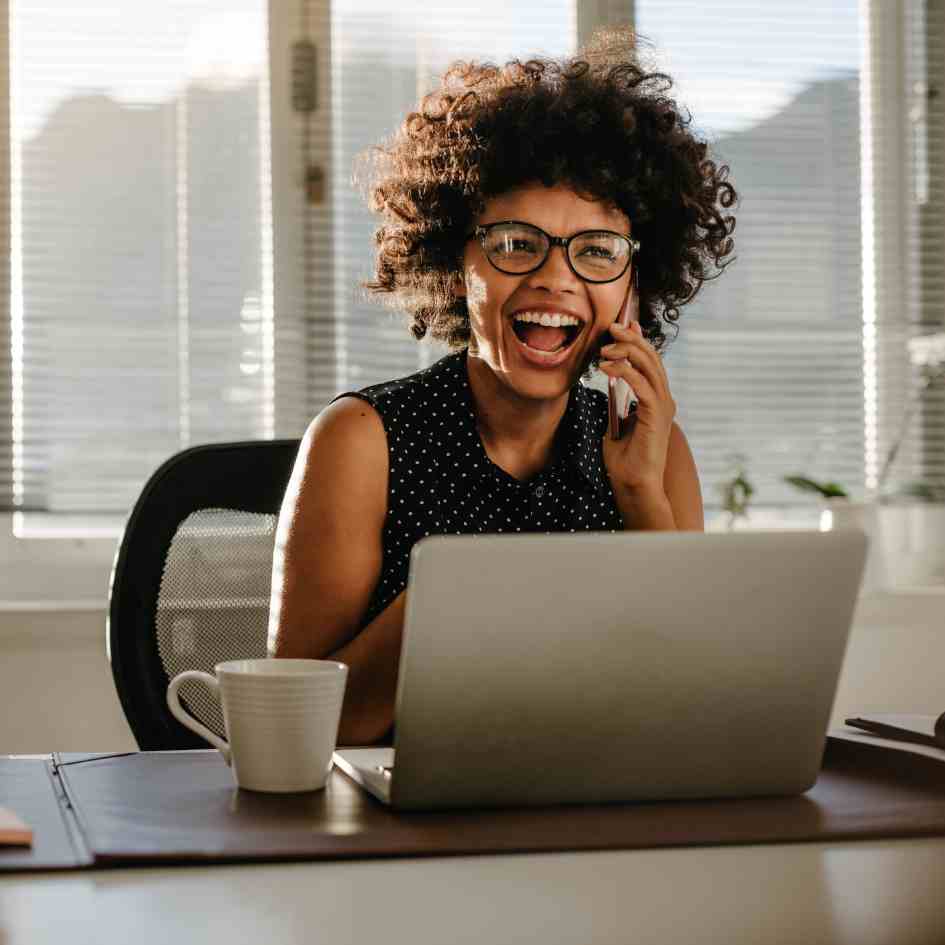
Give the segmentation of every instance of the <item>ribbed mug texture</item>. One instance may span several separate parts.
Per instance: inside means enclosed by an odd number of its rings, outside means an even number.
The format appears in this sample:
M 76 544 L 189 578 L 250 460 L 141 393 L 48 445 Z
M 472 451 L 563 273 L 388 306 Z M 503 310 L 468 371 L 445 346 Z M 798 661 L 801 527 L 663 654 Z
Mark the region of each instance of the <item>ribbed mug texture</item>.
M 280 672 L 273 662 L 242 661 L 238 669 L 224 664 L 218 667 L 223 714 L 232 753 L 234 774 L 240 787 L 261 791 L 280 792 L 308 791 L 323 787 L 330 771 L 346 681 L 347 667 L 333 663 L 289 667 L 292 672 Z

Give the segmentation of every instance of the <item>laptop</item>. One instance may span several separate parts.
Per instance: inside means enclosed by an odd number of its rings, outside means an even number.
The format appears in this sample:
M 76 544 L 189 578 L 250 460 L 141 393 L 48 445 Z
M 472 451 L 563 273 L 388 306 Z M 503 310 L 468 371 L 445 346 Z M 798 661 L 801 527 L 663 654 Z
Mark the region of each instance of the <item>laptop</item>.
M 343 748 L 332 756 L 340 769 L 386 805 L 407 810 L 787 795 L 803 793 L 816 781 L 869 543 L 862 530 L 721 532 L 658 532 L 429 536 L 412 547 L 392 748 Z

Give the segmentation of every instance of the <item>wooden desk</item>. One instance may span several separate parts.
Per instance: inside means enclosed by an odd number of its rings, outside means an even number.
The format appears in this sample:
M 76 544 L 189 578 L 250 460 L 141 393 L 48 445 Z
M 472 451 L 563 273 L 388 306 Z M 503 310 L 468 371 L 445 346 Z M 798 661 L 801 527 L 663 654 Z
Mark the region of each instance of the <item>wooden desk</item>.
M 816 943 L 939 945 L 945 941 L 945 838 L 870 842 L 672 849 L 619 852 L 119 870 L 63 874 L 20 874 L 0 878 L 0 941 L 5 945 L 129 945 L 165 945 L 189 942 L 266 945 L 285 943 L 399 943 L 447 945 L 505 943 L 686 943 L 701 942 L 809 945 Z

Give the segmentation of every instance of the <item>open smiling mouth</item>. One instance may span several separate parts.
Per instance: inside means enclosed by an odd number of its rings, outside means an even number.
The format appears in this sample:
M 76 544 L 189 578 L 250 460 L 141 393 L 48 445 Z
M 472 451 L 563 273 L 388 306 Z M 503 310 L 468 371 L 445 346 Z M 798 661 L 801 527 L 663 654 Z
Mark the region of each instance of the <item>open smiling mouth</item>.
M 513 317 L 512 324 L 513 332 L 520 343 L 531 352 L 544 357 L 557 357 L 570 347 L 581 332 L 583 324 L 573 317 L 560 318 L 556 316 L 550 319 L 546 313 L 518 313 Z

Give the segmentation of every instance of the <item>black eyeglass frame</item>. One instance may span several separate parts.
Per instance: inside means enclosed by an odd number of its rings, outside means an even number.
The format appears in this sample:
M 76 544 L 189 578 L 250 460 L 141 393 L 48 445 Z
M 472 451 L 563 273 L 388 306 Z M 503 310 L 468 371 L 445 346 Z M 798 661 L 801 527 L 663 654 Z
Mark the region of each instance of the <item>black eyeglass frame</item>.
M 525 275 L 537 271 L 546 263 L 553 246 L 563 246 L 565 258 L 571 271 L 580 279 L 591 284 L 606 284 L 618 280 L 626 273 L 641 245 L 640 241 L 615 231 L 597 228 L 581 231 L 566 238 L 549 234 L 537 225 L 518 220 L 501 220 L 489 224 L 476 226 L 466 239 L 476 238 L 482 248 L 487 259 L 496 270 L 509 275 Z M 511 272 L 500 267 L 494 262 L 485 248 L 485 238 L 493 227 L 511 224 L 528 227 L 539 232 L 547 239 L 549 244 L 544 256 L 538 264 L 530 269 Z M 624 267 L 618 275 L 604 280 L 590 279 L 577 271 L 570 257 L 569 246 L 572 241 L 590 233 L 604 233 L 620 238 L 628 244 L 630 250 Z

